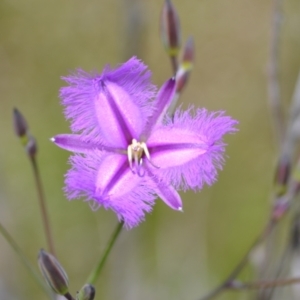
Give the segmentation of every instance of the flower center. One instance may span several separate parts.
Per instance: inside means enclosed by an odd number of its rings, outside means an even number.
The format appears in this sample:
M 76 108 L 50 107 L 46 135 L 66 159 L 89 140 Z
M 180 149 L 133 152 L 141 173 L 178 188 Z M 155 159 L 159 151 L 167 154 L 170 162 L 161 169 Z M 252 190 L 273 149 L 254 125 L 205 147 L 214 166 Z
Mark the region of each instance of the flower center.
M 133 143 L 129 145 L 127 150 L 128 158 L 129 165 L 132 171 L 138 171 L 138 174 L 143 161 L 143 153 L 149 160 L 150 158 L 150 156 L 146 143 L 142 142 L 139 142 L 135 139 L 133 139 L 132 142 Z
M 141 167 L 142 167 L 143 163 L 143 156 L 144 154 L 148 161 L 153 167 L 158 168 L 151 160 L 150 158 L 150 154 L 147 146 L 145 142 L 139 142 L 135 139 L 133 139 L 131 144 L 128 146 L 127 151 L 129 166 L 133 173 L 137 173 L 140 177 L 144 176 L 144 172 Z

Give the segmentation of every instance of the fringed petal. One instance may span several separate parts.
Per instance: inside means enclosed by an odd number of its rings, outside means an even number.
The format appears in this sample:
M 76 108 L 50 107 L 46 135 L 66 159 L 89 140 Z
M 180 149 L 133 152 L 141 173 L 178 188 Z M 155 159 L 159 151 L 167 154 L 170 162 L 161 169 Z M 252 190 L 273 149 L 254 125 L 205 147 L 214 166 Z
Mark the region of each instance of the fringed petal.
M 126 156 L 111 154 L 102 154 L 96 151 L 94 154 L 83 157 L 78 155 L 71 157 L 70 161 L 72 165 L 72 169 L 68 171 L 65 182 L 66 184 L 65 190 L 69 199 L 86 198 L 86 201 L 91 201 L 92 208 L 98 208 L 102 207 L 113 210 L 116 213 L 119 220 L 123 220 L 126 227 L 131 228 L 137 226 L 145 217 L 145 213 L 150 212 L 154 203 L 155 198 L 152 191 L 149 187 L 148 179 L 139 177 L 133 174 L 126 164 Z
M 160 168 L 158 169 L 153 168 L 153 172 L 165 181 L 170 183 L 177 189 L 190 189 L 198 190 L 202 188 L 204 184 L 210 185 L 217 180 L 217 169 L 222 169 L 224 158 L 225 145 L 223 141 L 223 135 L 235 132 L 237 122 L 230 117 L 224 115 L 224 112 L 216 112 L 210 113 L 204 109 L 197 109 L 194 115 L 192 114 L 193 108 L 191 108 L 187 111 L 183 112 L 178 109 L 175 114 L 174 120 L 167 119 L 166 124 L 156 130 L 150 138 L 148 142 L 149 151 L 154 164 Z
M 126 138 L 120 128 L 120 125 L 115 113 L 116 109 L 123 114 L 123 119 L 128 122 L 128 126 L 133 134 L 133 138 L 137 138 L 141 131 L 147 119 L 152 113 L 152 107 L 150 101 L 153 97 L 155 93 L 155 88 L 150 82 L 150 78 L 151 74 L 142 62 L 135 58 L 131 58 L 130 60 L 114 70 L 112 70 L 108 67 L 100 74 L 91 75 L 81 70 L 79 70 L 76 74 L 63 78 L 70 86 L 64 87 L 60 90 L 60 96 L 65 107 L 65 117 L 71 121 L 71 128 L 74 133 L 81 133 L 91 139 L 96 138 L 104 139 L 105 143 L 115 146 L 122 147 Z M 109 106 L 103 92 L 103 85 L 107 87 L 108 91 L 112 95 L 114 107 Z

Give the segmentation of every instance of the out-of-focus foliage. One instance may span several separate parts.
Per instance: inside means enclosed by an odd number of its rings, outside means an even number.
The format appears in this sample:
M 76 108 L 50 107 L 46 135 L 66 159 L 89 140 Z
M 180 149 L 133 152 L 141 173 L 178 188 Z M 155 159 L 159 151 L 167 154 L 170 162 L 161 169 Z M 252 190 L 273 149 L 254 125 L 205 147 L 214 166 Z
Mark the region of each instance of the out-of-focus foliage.
M 97 299 L 197 299 L 224 278 L 254 239 L 268 216 L 269 195 L 277 154 L 274 150 L 267 105 L 266 69 L 271 18 L 271 4 L 267 1 L 238 0 L 186 1 L 174 0 L 181 22 L 183 38 L 193 35 L 196 47 L 196 63 L 187 86 L 180 100 L 185 108 L 190 105 L 203 106 L 211 110 L 226 110 L 228 114 L 240 121 L 239 131 L 236 135 L 227 137 L 227 161 L 217 183 L 197 194 L 189 193 L 183 195 L 184 213 L 173 212 L 159 200 L 145 222 L 133 230 L 122 233 L 96 286 Z M 68 132 L 68 125 L 64 119 L 58 97 L 58 90 L 64 84 L 59 77 L 79 67 L 87 71 L 100 70 L 108 63 L 114 65 L 122 62 L 136 51 L 153 72 L 153 81 L 160 86 L 172 73 L 171 66 L 161 43 L 159 33 L 159 19 L 163 1 L 105 0 L 76 0 L 28 1 L 2 0 L 0 4 L 0 219 L 34 264 L 38 250 L 46 246 L 29 162 L 12 130 L 12 107 L 18 107 L 26 117 L 32 133 L 37 138 L 39 149 L 38 158 L 44 185 L 58 255 L 70 278 L 70 289 L 73 293 L 81 287 L 102 251 L 116 223 L 115 214 L 102 210 L 93 213 L 85 202 L 80 201 L 68 202 L 63 195 L 63 175 L 68 168 L 67 159 L 69 154 L 51 144 L 48 139 L 58 132 Z M 283 26 L 280 49 L 281 53 L 281 78 L 284 100 L 289 103 L 300 64 L 300 3 L 295 0 L 285 1 Z M 3 238 L 0 236 L 0 299 L 47 299 L 43 293 L 31 278 Z M 135 47 L 131 32 L 139 26 L 139 43 Z M 240 299 L 242 294 L 228 293 L 219 299 Z

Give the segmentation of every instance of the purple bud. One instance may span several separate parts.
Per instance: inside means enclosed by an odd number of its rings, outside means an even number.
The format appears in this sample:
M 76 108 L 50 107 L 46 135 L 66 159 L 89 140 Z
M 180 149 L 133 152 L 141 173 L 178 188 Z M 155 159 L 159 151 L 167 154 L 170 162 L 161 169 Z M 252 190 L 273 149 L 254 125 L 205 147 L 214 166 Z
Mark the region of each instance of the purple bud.
M 17 136 L 22 138 L 23 137 L 26 135 L 28 128 L 27 122 L 26 121 L 22 114 L 20 113 L 18 109 L 14 108 L 13 111 L 13 122 L 14 130 Z
M 92 285 L 88 284 L 85 284 L 77 294 L 76 296 L 76 300 L 93 300 L 95 296 L 95 289 Z
M 181 62 L 182 67 L 187 70 L 191 70 L 194 64 L 195 58 L 195 47 L 194 40 L 192 36 L 190 36 L 187 40 L 184 47 L 183 54 Z
M 160 28 L 162 40 L 165 47 L 167 51 L 169 56 L 174 57 L 178 55 L 180 48 L 181 40 L 180 25 L 179 18 L 177 12 L 175 8 L 170 0 L 165 0 L 161 16 L 161 26 Z
M 29 135 L 29 137 L 27 141 L 27 144 L 25 146 L 26 151 L 29 156 L 29 157 L 33 158 L 36 155 L 37 151 L 37 145 L 36 140 L 33 136 Z
M 184 88 L 185 88 L 189 78 L 191 70 L 192 70 L 194 64 L 195 52 L 194 41 L 192 37 L 189 37 L 185 45 L 182 58 L 177 72 L 176 75 L 176 93 L 181 93 Z
M 45 280 L 55 293 L 59 294 L 60 295 L 64 295 L 68 294 L 68 277 L 62 266 L 54 256 L 42 249 L 41 249 L 38 256 L 38 263 Z

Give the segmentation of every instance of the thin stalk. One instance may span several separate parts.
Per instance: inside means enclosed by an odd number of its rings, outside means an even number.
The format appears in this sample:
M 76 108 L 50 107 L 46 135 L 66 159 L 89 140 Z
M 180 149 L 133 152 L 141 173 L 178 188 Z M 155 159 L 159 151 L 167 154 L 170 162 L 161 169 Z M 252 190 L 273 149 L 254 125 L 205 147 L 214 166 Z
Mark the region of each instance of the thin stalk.
M 46 203 L 43 190 L 42 183 L 39 171 L 38 165 L 34 156 L 30 158 L 30 160 L 32 165 L 36 186 L 37 190 L 40 209 L 41 214 L 43 222 L 44 229 L 49 251 L 50 252 L 55 256 L 55 252 L 51 230 L 49 219 L 46 206 Z
M 20 248 L 2 224 L 0 222 L 0 232 L 5 239 L 11 247 L 15 252 L 33 278 L 46 293 L 48 296 L 52 296 L 49 290 L 44 283 L 41 278 L 37 273 L 32 265 Z
M 171 63 L 174 76 L 175 76 L 178 69 L 178 63 L 177 56 L 170 56 L 170 59 Z
M 280 279 L 267 281 L 267 280 L 253 282 L 249 282 L 243 283 L 239 282 L 230 287 L 227 288 L 236 290 L 247 289 L 264 289 L 274 287 L 279 287 L 300 283 L 300 277 L 294 277 L 296 278 Z
M 238 263 L 231 273 L 220 285 L 215 288 L 205 296 L 199 299 L 202 300 L 207 300 L 212 299 L 221 293 L 225 290 L 229 288 L 232 288 L 232 283 L 234 280 L 240 273 L 244 268 L 248 262 L 248 259 L 249 255 L 254 248 L 256 246 L 266 238 L 275 227 L 276 223 L 278 222 L 271 221 L 264 229 L 261 234 L 257 237 L 253 243 L 249 248 L 246 253 Z
M 269 104 L 272 118 L 273 118 L 274 133 L 277 140 L 279 146 L 283 144 L 285 127 L 284 120 L 284 116 L 282 108 L 280 87 L 279 78 L 279 43 L 281 27 L 282 9 L 282 0 L 273 0 L 273 8 L 271 30 L 270 45 L 268 67 L 268 74 L 267 78 L 268 84 Z
M 103 254 L 98 263 L 94 269 L 89 276 L 86 282 L 93 285 L 95 284 L 100 274 L 107 259 L 107 258 L 111 251 L 120 233 L 124 223 L 122 222 L 120 222 L 116 227 L 109 241 Z

